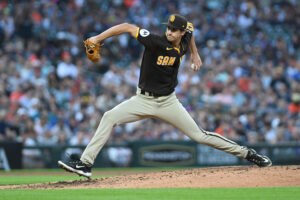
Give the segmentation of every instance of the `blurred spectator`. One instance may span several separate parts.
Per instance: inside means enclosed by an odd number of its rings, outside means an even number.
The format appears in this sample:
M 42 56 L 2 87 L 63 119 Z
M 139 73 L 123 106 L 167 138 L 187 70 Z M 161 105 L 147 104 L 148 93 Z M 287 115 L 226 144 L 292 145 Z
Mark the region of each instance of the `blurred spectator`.
M 5 118 L 6 114 L 5 110 L 0 110 L 0 141 L 6 139 L 7 136 L 6 133 L 9 127 L 9 125 Z
M 53 135 L 53 133 L 49 131 L 45 131 L 43 135 L 39 135 L 37 138 L 37 140 L 38 144 L 48 146 L 56 145 L 57 143 L 57 137 Z
M 300 113 L 300 95 L 299 93 L 295 93 L 293 94 L 292 95 L 292 100 L 290 104 L 289 105 L 289 112 L 293 115 L 295 116 Z
M 62 131 L 64 133 L 68 136 L 66 137 L 70 137 L 72 136 L 72 132 L 70 128 L 65 120 L 60 118 L 59 120 L 58 118 L 57 124 L 53 126 L 50 130 L 51 132 L 54 136 L 58 137 L 59 133 L 60 135 Z
M 57 69 L 57 74 L 59 78 L 64 78 L 68 76 L 73 77 L 71 78 L 76 78 L 78 74 L 78 71 L 75 65 L 71 63 L 71 55 L 67 52 L 63 52 L 62 55 L 62 62 L 58 64 Z
M 95 64 L 87 60 L 82 42 L 85 38 L 99 33 L 116 24 L 124 22 L 132 23 L 158 34 L 166 28 L 159 23 L 166 20 L 170 13 L 179 13 L 186 16 L 194 25 L 195 40 L 204 64 L 198 74 L 190 70 L 189 55 L 182 59 L 176 91 L 183 105 L 204 129 L 215 131 L 231 139 L 254 143 L 260 141 L 275 143 L 294 141 L 300 141 L 300 38 L 300 2 L 295 0 L 261 1 L 255 0 L 231 1 L 227 0 L 221 1 L 198 0 L 184 1 L 173 0 L 155 1 L 128 0 L 112 1 L 94 1 L 90 0 L 68 1 L 26 1 L 22 0 L 0 3 L 0 140 L 14 140 L 23 141 L 24 145 L 69 144 L 86 144 L 98 125 L 100 118 L 104 112 L 135 93 L 138 80 L 142 46 L 133 38 L 126 35 L 106 40 L 102 49 L 102 58 L 100 63 Z M 172 127 L 158 120 L 145 120 L 116 128 L 109 141 L 114 144 L 123 141 L 159 139 L 164 140 L 188 140 L 188 138 Z M 24 152 L 31 159 L 40 156 L 40 152 L 31 150 Z
M 41 168 L 43 167 L 43 163 L 41 158 L 42 154 L 42 153 L 40 150 L 36 149 L 23 149 L 22 155 L 23 153 L 23 168 Z M 37 134 L 34 130 L 34 124 L 32 120 L 28 119 L 25 124 L 22 136 L 24 146 L 27 147 L 33 147 L 38 145 L 38 141 Z
M 7 10 L 4 10 L 4 14 L 1 15 L 0 26 L 4 31 L 5 35 L 5 40 L 8 41 L 11 37 L 14 32 L 15 28 L 14 21 L 13 17 L 9 15 L 9 9 L 5 9 Z
M 86 146 L 89 142 L 89 138 L 85 135 L 86 134 L 82 132 L 78 132 L 76 136 L 77 137 L 72 137 L 68 144 L 72 146 Z M 83 150 L 79 148 L 68 148 L 66 151 L 67 155 L 75 155 L 80 157 L 81 153 L 82 155 Z

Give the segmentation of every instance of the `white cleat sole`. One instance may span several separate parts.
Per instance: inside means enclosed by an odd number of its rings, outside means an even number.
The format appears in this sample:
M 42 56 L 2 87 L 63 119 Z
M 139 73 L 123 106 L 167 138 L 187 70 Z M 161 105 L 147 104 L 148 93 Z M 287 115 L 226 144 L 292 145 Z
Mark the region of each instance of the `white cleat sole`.
M 262 167 L 267 167 L 272 166 L 272 162 L 268 157 L 264 156 L 262 157 L 267 160 L 268 162 L 269 160 L 269 164 L 265 166 Z
M 77 170 L 67 165 L 61 161 L 58 161 L 58 163 L 59 167 L 60 167 L 65 170 L 69 172 L 78 174 L 79 176 L 83 176 L 89 179 L 90 179 L 90 178 L 92 174 L 93 173 L 88 172 L 90 173 L 83 172 L 82 170 Z

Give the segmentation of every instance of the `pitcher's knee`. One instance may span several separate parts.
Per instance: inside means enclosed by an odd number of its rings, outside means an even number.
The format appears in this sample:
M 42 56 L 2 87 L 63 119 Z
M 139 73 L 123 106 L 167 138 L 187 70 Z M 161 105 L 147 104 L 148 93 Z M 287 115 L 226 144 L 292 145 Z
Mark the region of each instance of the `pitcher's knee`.
M 109 122 L 113 123 L 113 126 L 116 122 L 113 120 L 115 119 L 114 114 L 112 110 L 108 111 L 106 111 L 103 115 L 102 120 L 107 121 L 111 121 Z

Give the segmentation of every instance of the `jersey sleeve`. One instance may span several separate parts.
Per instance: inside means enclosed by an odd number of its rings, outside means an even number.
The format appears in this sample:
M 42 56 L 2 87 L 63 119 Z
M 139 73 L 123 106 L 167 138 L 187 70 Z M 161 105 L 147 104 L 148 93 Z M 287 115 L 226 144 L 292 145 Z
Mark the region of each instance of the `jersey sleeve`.
M 142 28 L 143 29 L 139 28 L 138 28 L 137 32 L 136 39 L 146 47 L 149 48 L 154 48 L 159 45 L 160 41 L 158 36 L 150 33 L 151 32 L 147 30 Z
M 194 28 L 192 23 L 188 22 L 187 25 L 186 31 L 185 38 L 187 41 L 189 43 L 193 33 Z
M 188 22 L 187 25 L 186 32 L 182 39 L 185 51 L 184 52 L 185 54 L 188 48 L 189 48 L 190 40 L 191 40 L 194 28 L 192 23 Z

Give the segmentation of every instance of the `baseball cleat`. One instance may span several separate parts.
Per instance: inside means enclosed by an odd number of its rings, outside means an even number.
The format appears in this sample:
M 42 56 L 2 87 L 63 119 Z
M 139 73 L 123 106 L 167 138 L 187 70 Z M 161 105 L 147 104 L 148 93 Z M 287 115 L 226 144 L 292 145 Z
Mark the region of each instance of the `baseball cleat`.
M 266 156 L 263 156 L 259 154 L 253 149 L 249 149 L 246 159 L 247 160 L 255 164 L 260 167 L 267 167 L 272 165 L 272 163 L 270 159 Z
M 61 161 L 58 161 L 58 165 L 63 169 L 69 172 L 78 174 L 79 176 L 83 176 L 89 179 L 90 178 L 92 174 L 91 171 L 91 167 L 88 166 L 84 163 L 79 160 L 74 160 L 67 163 L 67 164 Z

